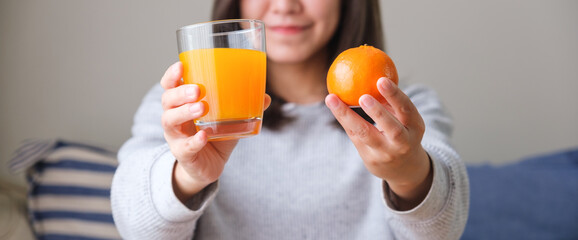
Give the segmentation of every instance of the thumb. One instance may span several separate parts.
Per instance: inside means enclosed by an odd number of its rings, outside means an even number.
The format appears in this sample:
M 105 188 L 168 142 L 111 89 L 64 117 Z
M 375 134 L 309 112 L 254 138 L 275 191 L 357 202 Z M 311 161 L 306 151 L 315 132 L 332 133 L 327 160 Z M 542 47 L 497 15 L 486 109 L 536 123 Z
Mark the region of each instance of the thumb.
M 264 101 L 264 110 L 265 110 L 270 106 L 271 102 L 271 97 L 267 94 L 265 94 Z

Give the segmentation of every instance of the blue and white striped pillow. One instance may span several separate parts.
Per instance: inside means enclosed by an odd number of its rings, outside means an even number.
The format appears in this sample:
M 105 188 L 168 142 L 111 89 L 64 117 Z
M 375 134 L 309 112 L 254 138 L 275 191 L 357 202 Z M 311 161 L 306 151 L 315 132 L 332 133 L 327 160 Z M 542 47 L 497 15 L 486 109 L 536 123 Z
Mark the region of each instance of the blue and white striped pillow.
M 112 218 L 110 203 L 110 187 L 117 164 L 115 152 L 85 144 L 55 140 L 35 140 L 26 142 L 17 150 L 16 155 L 11 164 L 12 170 L 27 169 L 27 176 L 30 184 L 28 200 L 29 215 L 32 227 L 38 239 L 120 239 Z

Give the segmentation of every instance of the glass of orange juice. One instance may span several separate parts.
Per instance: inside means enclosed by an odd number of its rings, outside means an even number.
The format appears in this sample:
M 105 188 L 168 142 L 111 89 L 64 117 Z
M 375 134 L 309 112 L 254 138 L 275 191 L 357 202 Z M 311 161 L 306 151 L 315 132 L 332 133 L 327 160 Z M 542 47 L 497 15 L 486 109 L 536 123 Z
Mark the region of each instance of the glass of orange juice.
M 180 28 L 177 32 L 177 38 L 179 58 L 183 65 L 183 84 L 197 84 L 201 90 L 201 99 L 207 110 L 204 116 L 194 121 L 197 131 L 204 130 L 208 135 L 209 140 L 227 140 L 253 136 L 260 132 L 263 113 L 266 75 L 266 57 L 264 24 L 261 20 L 243 19 L 223 20 L 194 24 Z

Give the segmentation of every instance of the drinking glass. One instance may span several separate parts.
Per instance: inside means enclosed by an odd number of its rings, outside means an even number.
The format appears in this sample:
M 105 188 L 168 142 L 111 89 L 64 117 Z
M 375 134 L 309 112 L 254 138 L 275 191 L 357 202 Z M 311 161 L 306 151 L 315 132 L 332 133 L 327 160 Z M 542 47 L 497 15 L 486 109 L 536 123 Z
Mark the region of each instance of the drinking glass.
M 183 65 L 183 84 L 198 84 L 201 93 L 200 100 L 205 106 L 206 114 L 200 118 L 193 120 L 197 131 L 204 130 L 208 135 L 209 140 L 227 140 L 253 136 L 260 132 L 262 122 L 265 88 L 266 70 L 266 57 L 264 24 L 261 20 L 243 19 L 223 20 L 200 23 L 182 27 L 177 32 L 177 38 L 179 58 Z

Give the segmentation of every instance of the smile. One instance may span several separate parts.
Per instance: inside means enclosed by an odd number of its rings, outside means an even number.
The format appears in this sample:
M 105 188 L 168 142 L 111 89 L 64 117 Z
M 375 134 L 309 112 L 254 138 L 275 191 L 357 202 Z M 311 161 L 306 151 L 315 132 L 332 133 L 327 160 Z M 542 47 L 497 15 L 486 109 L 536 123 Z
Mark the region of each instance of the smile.
M 276 33 L 281 34 L 289 35 L 301 33 L 302 32 L 308 28 L 310 27 L 308 26 L 272 26 L 274 27 L 269 27 L 269 30 Z

